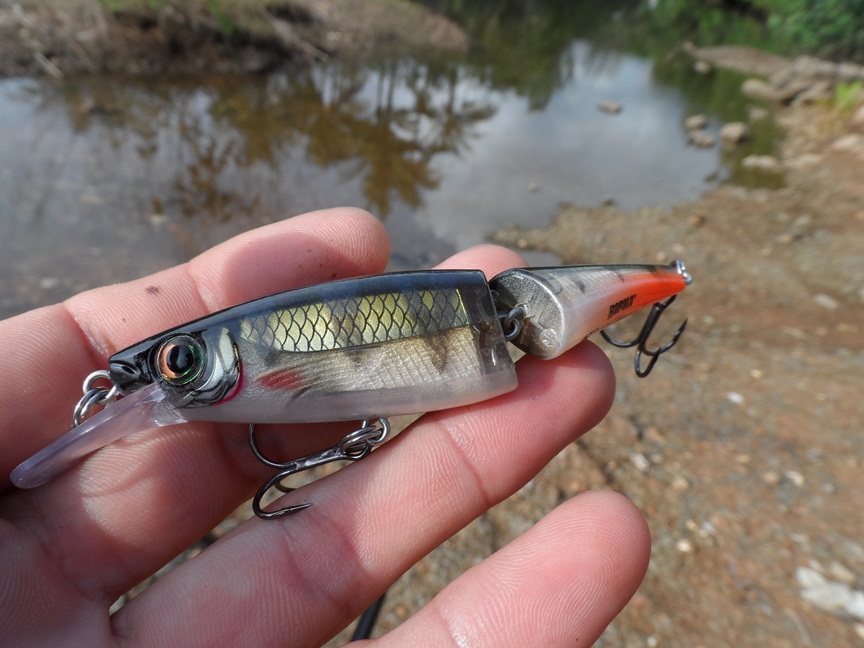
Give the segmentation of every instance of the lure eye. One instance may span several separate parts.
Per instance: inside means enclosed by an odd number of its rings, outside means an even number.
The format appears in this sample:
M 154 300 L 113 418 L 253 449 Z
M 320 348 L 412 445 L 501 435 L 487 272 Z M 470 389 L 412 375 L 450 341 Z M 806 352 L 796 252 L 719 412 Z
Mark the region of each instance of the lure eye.
M 156 362 L 158 370 L 163 379 L 174 385 L 185 385 L 195 379 L 200 373 L 203 366 L 204 353 L 201 343 L 189 336 L 181 335 L 167 340 L 162 344 L 157 353 Z

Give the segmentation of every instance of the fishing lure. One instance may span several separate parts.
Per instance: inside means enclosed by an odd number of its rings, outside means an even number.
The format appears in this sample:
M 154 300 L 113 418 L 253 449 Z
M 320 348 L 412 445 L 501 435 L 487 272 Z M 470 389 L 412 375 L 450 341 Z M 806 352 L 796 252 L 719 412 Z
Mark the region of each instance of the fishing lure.
M 309 507 L 309 502 L 265 512 L 261 500 L 274 487 L 287 492 L 282 483 L 287 476 L 330 461 L 360 459 L 385 440 L 391 428 L 387 417 L 445 409 L 489 399 L 517 388 L 517 379 L 508 341 L 526 353 L 543 358 L 555 358 L 597 331 L 649 305 L 654 305 L 638 337 L 626 343 L 606 338 L 617 346 L 636 346 L 635 372 L 647 376 L 659 356 L 677 343 L 687 321 L 680 326 L 669 343 L 655 349 L 647 348 L 648 338 L 663 311 L 692 279 L 679 260 L 668 266 L 635 265 L 573 266 L 506 270 L 487 283 L 482 272 L 474 270 L 438 270 L 397 273 L 345 280 L 288 291 L 235 306 L 151 337 L 109 357 L 108 369 L 92 373 L 84 383 L 84 394 L 73 411 L 73 429 L 15 468 L 11 481 L 20 488 L 38 487 L 83 457 L 112 442 L 142 430 L 196 420 L 249 423 L 249 443 L 256 457 L 278 471 L 257 492 L 252 507 L 261 518 L 280 517 Z M 332 447 L 289 462 L 272 461 L 262 454 L 255 440 L 255 424 L 316 422 L 359 419 L 363 424 Z M 647 368 L 640 365 L 643 354 L 650 358 Z M 92 408 L 105 407 L 90 417 Z

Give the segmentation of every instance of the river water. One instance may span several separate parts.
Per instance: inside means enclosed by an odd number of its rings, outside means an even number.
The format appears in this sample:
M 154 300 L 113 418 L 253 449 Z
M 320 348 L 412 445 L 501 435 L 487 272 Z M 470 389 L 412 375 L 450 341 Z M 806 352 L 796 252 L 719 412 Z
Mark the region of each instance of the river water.
M 103 78 L 51 81 L 7 78 L 0 86 L 0 273 L 0 316 L 8 316 L 97 285 L 135 277 L 178 263 L 241 231 L 294 214 L 329 206 L 352 205 L 368 208 L 384 221 L 393 239 L 392 270 L 432 265 L 460 248 L 485 241 L 493 231 L 512 224 L 545 225 L 563 201 L 594 206 L 610 198 L 626 209 L 688 200 L 733 176 L 732 159 L 719 148 L 703 149 L 687 146 L 684 118 L 695 113 L 707 113 L 713 133 L 724 121 L 745 114 L 742 100 L 717 102 L 717 79 L 680 68 L 672 83 L 654 61 L 574 37 L 550 62 L 554 80 L 532 88 L 533 72 L 504 83 L 497 72 L 455 60 L 433 64 L 407 58 L 358 68 L 339 61 L 322 64 L 303 74 L 171 80 Z M 599 102 L 618 101 L 621 113 L 601 112 Z

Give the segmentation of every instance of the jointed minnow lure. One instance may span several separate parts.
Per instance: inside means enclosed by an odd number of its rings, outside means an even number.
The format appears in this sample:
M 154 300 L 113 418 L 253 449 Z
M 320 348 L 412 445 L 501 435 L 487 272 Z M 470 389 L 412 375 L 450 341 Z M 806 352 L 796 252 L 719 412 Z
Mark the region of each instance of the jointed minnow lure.
M 482 272 L 473 270 L 437 270 L 388 274 L 334 282 L 289 291 L 238 305 L 161 333 L 112 355 L 107 370 L 93 373 L 84 383 L 84 395 L 75 408 L 72 430 L 18 466 L 10 476 L 15 485 L 26 489 L 41 485 L 79 459 L 108 444 L 140 430 L 197 420 L 248 423 L 251 448 L 258 458 L 279 471 L 259 489 L 252 505 L 260 517 L 277 517 L 309 507 L 308 503 L 265 512 L 260 504 L 265 494 L 289 475 L 330 461 L 360 459 L 385 439 L 391 427 L 386 417 L 444 409 L 485 400 L 515 389 L 518 383 L 508 341 L 527 353 L 544 358 L 557 357 L 592 334 L 650 304 L 654 306 L 638 337 L 630 342 L 609 341 L 618 346 L 637 346 L 636 373 L 646 376 L 659 356 L 677 343 L 686 321 L 666 345 L 650 351 L 645 344 L 661 313 L 692 279 L 679 260 L 668 266 L 634 265 L 576 266 L 506 270 L 487 283 Z M 290 462 L 274 462 L 263 456 L 254 439 L 256 423 L 324 422 L 336 420 L 363 420 L 362 426 L 333 447 Z M 87 418 L 94 405 L 106 405 L 103 410 Z M 651 357 L 647 367 L 640 366 L 642 355 Z

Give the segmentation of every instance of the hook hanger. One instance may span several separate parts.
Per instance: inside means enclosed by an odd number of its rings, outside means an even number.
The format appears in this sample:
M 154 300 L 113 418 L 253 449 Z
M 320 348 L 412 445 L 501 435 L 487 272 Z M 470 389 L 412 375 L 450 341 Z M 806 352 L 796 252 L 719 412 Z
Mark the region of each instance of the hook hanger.
M 677 295 L 673 295 L 667 301 L 654 303 L 638 335 L 633 340 L 625 342 L 613 339 L 605 330 L 600 331 L 601 335 L 608 343 L 620 348 L 628 348 L 636 346 L 637 350 L 634 360 L 634 368 L 638 377 L 643 378 L 650 373 L 660 356 L 674 347 L 685 330 L 688 321 L 686 318 L 675 332 L 671 340 L 659 348 L 651 350 L 647 348 L 648 339 L 653 331 L 666 308 L 674 301 Z M 641 360 L 643 354 L 650 358 L 647 367 L 641 368 Z
M 285 462 L 277 462 L 266 457 L 259 448 L 255 438 L 256 423 L 249 424 L 248 434 L 250 447 L 258 460 L 271 467 L 278 469 L 278 472 L 261 486 L 252 500 L 253 512 L 262 519 L 274 519 L 297 513 L 311 506 L 311 502 L 284 507 L 273 511 L 265 511 L 261 501 L 273 487 L 285 494 L 296 489 L 283 486 L 282 481 L 290 476 L 314 467 L 341 460 L 356 461 L 365 457 L 378 445 L 384 442 L 390 433 L 391 425 L 385 417 L 363 420 L 360 428 L 351 432 L 335 445 L 327 449 Z

